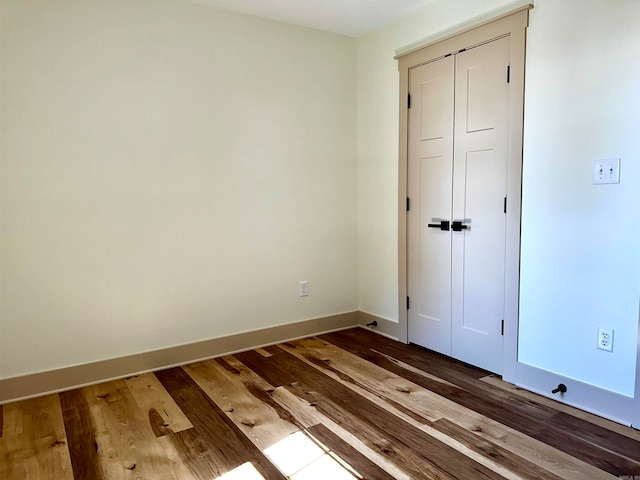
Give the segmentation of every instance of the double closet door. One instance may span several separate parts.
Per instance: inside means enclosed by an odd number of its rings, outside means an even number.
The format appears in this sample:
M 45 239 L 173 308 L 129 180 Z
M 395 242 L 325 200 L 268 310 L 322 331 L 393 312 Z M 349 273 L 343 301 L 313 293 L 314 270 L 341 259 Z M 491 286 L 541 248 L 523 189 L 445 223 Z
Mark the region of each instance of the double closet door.
M 407 215 L 408 341 L 496 373 L 502 373 L 503 357 L 503 328 L 505 305 L 505 263 L 507 190 L 510 38 L 505 37 L 411 68 L 409 78 L 410 108 L 408 112 L 408 192 L 410 207 Z

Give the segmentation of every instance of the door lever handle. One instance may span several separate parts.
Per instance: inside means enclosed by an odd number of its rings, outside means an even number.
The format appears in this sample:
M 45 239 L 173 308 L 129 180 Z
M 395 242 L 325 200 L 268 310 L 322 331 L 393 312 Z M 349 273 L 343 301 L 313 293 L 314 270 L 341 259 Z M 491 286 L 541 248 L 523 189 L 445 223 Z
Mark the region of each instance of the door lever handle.
M 463 221 L 458 220 L 454 220 L 451 225 L 451 229 L 454 231 L 460 231 L 468 229 L 468 225 L 463 224 Z
M 449 231 L 450 227 L 450 222 L 447 220 L 441 220 L 440 223 L 434 224 L 427 224 L 428 228 L 438 228 L 443 231 Z

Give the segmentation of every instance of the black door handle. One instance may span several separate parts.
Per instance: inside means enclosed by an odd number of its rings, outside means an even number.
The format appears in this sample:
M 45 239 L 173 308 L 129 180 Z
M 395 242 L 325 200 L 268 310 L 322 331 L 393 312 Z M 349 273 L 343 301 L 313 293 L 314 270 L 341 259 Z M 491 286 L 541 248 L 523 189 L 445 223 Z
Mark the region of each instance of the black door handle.
M 462 223 L 462 221 L 453 221 L 451 225 L 451 229 L 454 231 L 460 231 L 468 229 L 468 226 Z
M 428 224 L 428 228 L 438 228 L 443 231 L 448 231 L 450 228 L 450 222 L 447 220 L 441 220 L 440 223 L 436 224 Z

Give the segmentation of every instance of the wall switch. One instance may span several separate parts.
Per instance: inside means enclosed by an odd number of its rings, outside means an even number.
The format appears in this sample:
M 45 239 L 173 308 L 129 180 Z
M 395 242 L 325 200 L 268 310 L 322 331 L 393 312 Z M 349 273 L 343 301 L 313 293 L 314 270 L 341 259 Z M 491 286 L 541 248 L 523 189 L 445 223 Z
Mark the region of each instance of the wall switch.
M 613 352 L 613 338 L 614 330 L 600 327 L 598 329 L 598 347 L 596 348 L 606 351 Z
M 593 185 L 606 184 L 616 184 L 620 183 L 620 158 L 615 158 L 613 159 L 595 160 L 594 164 L 593 181 Z
M 309 295 L 309 282 L 307 281 L 300 281 L 299 286 L 299 296 L 301 297 L 305 297 Z

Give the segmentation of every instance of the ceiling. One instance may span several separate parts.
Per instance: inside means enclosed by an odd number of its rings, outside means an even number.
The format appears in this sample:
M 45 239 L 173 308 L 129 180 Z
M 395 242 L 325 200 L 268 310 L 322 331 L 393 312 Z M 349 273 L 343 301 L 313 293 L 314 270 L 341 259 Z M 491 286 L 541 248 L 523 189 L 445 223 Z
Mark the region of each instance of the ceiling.
M 185 0 L 194 3 L 289 23 L 356 37 L 388 24 L 401 17 L 419 9 L 435 0 Z

